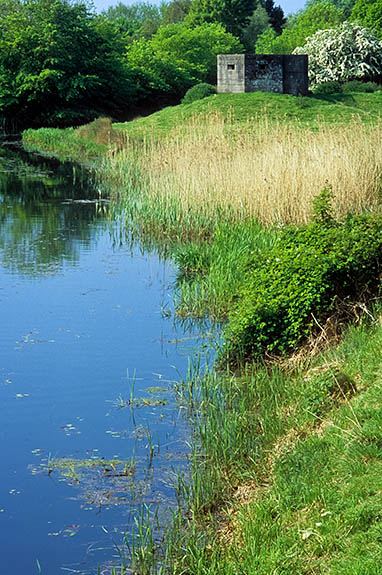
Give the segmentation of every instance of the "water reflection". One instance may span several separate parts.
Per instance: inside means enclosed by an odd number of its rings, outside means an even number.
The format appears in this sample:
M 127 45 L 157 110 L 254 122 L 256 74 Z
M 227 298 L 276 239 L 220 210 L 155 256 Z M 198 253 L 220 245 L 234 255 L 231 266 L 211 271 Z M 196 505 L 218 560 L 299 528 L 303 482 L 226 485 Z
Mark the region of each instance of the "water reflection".
M 104 219 L 104 201 L 97 199 L 97 191 L 81 168 L 46 160 L 41 162 L 32 156 L 34 163 L 23 158 L 23 154 L 0 148 L 0 223 L 1 227 L 0 246 L 0 259 L 2 266 L 11 272 L 34 276 L 57 273 L 64 264 L 75 265 L 78 261 L 80 247 L 89 246 L 95 242 L 100 232 L 100 225 Z

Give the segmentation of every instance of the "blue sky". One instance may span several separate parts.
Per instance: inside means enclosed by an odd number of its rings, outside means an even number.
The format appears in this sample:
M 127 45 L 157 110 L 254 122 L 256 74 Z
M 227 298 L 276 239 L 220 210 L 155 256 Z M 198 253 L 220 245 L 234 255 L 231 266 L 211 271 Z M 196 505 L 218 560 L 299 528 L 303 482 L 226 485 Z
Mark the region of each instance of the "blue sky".
M 304 7 L 305 0 L 275 0 L 275 4 L 281 6 L 286 14 L 293 13 L 300 9 Z M 120 0 L 93 0 L 95 6 L 98 12 L 113 5 L 117 4 Z M 130 4 L 134 2 L 127 0 L 121 0 L 125 2 L 123 3 Z M 159 3 L 158 0 L 152 0 L 152 3 Z

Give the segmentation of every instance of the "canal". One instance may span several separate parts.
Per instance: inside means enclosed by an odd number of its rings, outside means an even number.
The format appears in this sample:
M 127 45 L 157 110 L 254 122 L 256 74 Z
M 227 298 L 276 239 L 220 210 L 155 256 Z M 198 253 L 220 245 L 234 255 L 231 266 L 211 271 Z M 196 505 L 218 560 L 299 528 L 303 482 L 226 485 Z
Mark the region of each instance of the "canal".
M 169 516 L 175 504 L 173 487 L 178 473 L 185 471 L 190 434 L 177 391 L 178 382 L 185 377 L 190 359 L 207 336 L 195 327 L 185 329 L 174 320 L 173 293 L 175 270 L 169 261 L 121 239 L 125 235 L 117 220 L 109 221 L 107 200 L 100 199 L 97 187 L 82 168 L 28 154 L 2 145 L 0 152 L 0 371 L 1 447 L 0 492 L 1 572 L 14 575 L 81 573 L 110 573 L 112 566 L 128 559 L 128 541 L 143 504 L 149 515 Z

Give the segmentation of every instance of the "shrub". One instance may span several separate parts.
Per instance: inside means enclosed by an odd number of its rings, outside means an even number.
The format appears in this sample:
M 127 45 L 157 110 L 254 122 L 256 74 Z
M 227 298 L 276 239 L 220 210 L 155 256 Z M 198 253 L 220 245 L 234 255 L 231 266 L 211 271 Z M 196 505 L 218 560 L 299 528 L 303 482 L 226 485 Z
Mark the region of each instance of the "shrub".
M 314 89 L 314 93 L 317 94 L 323 94 L 321 95 L 340 93 L 342 92 L 342 86 L 340 82 L 336 81 L 329 81 L 327 82 L 323 82 L 317 85 Z
M 346 93 L 349 92 L 357 92 L 372 93 L 377 91 L 381 89 L 381 86 L 374 82 L 364 82 L 355 80 L 353 81 L 345 82 L 342 86 L 342 91 Z
M 235 311 L 231 314 L 223 354 L 235 363 L 240 359 L 246 359 L 264 354 L 284 354 L 300 343 L 308 336 L 316 322 L 323 322 L 332 314 L 336 301 L 350 301 L 364 297 L 376 290 L 382 263 L 382 216 L 369 214 L 356 216 L 348 215 L 342 223 L 333 219 L 329 206 L 331 195 L 326 190 L 315 199 L 314 216 L 311 223 L 300 227 L 285 227 L 272 248 L 258 256 L 247 276 Z
M 347 82 L 353 80 L 368 80 L 380 76 L 382 72 L 382 44 L 368 29 L 349 22 L 345 22 L 335 28 L 324 30 L 320 30 L 308 38 L 304 46 L 296 48 L 293 54 L 309 54 L 309 79 L 313 85 L 331 81 Z
M 353 80 L 346 82 L 342 83 L 337 81 L 329 81 L 320 83 L 315 86 L 313 90 L 315 94 L 321 94 L 323 95 L 328 94 L 349 93 L 353 92 L 372 93 L 377 91 L 381 89 L 381 86 L 374 82 L 368 81 Z
M 213 94 L 216 94 L 216 89 L 213 85 L 206 83 L 201 83 L 194 86 L 187 91 L 182 101 L 183 104 L 189 104 L 193 102 L 207 97 Z

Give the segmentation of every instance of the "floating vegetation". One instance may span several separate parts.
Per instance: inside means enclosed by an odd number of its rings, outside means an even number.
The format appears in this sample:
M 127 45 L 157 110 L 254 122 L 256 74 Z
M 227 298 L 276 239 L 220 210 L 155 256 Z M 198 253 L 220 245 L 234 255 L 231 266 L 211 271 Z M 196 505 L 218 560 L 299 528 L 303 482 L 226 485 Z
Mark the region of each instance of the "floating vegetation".
M 82 507 L 88 509 L 108 507 L 131 501 L 131 495 L 134 489 L 134 482 L 135 462 L 118 459 L 105 459 L 101 457 L 95 457 L 79 459 L 69 457 L 53 458 L 49 457 L 38 466 L 29 466 L 33 474 L 44 473 L 49 476 L 53 476 L 58 473 L 60 481 L 80 487 L 81 491 L 80 499 L 84 502 Z
M 80 481 L 83 473 L 92 470 L 99 470 L 103 471 L 105 477 L 126 477 L 131 476 L 134 472 L 135 464 L 131 462 L 115 459 L 106 460 L 103 458 L 76 459 L 63 457 L 64 458 L 49 459 L 47 463 L 47 472 L 50 474 L 55 471 L 59 471 L 63 477 L 71 478 L 76 481 Z
M 123 407 L 132 407 L 136 408 L 148 406 L 163 406 L 168 403 L 168 399 L 159 399 L 154 397 L 152 398 L 138 398 L 128 399 L 124 400 L 121 396 L 118 400 L 118 406 L 122 408 Z
M 146 392 L 151 394 L 155 394 L 162 393 L 167 391 L 167 388 L 165 387 L 158 386 L 154 386 L 152 387 L 146 388 Z

